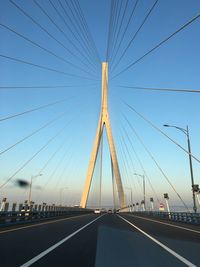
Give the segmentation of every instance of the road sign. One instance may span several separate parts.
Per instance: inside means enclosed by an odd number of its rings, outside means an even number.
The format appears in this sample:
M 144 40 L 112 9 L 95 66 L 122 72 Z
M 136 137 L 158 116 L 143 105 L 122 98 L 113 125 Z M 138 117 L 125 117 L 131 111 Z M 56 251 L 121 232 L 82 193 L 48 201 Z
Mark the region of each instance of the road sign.
M 164 205 L 163 203 L 160 203 L 159 207 L 159 211 L 164 211 L 165 210 Z

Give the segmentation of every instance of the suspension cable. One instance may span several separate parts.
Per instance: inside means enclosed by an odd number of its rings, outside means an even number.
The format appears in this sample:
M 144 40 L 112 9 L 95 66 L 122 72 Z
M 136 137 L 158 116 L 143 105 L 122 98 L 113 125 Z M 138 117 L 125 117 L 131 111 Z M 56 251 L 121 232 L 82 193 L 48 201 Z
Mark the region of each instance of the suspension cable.
M 117 37 L 113 47 L 113 50 L 110 58 L 111 58 L 110 62 L 111 60 L 111 67 L 113 62 L 112 60 L 112 57 L 114 53 L 116 46 L 117 45 L 121 30 L 124 20 L 126 12 L 128 5 L 128 0 L 126 0 L 125 6 L 121 20 L 121 22 L 117 33 Z
M 85 85 L 54 85 L 56 86 L 49 85 L 45 85 L 29 86 L 0 86 L 0 90 L 5 89 L 49 89 L 56 88 L 54 89 L 60 88 L 64 88 L 79 87 L 83 88 L 84 87 L 92 87 L 97 85 L 96 83 L 94 84 L 90 84 L 83 86 Z
M 10 181 L 26 166 L 43 150 L 56 138 L 62 133 L 67 126 L 68 126 L 69 122 L 66 123 L 64 127 L 63 127 L 52 137 L 35 153 L 24 163 L 4 182 L 0 185 L 0 188 L 2 188 Z
M 109 21 L 108 32 L 107 41 L 106 56 L 106 62 L 108 62 L 108 54 L 110 43 L 111 28 L 111 23 L 113 14 L 112 9 L 113 11 L 113 4 L 114 4 L 113 0 L 111 0 L 110 5 L 110 10 Z
M 82 34 L 78 34 L 78 36 L 80 39 L 81 40 L 77 42 L 81 45 L 81 47 L 86 51 L 88 55 L 88 59 L 89 58 L 93 61 L 94 59 L 94 57 L 91 51 L 90 46 L 90 44 L 89 46 L 86 38 L 85 40 L 85 37 L 80 27 L 79 28 L 79 23 L 76 23 L 76 18 L 75 20 L 75 24 L 69 15 L 66 9 L 60 0 L 58 0 L 58 2 L 64 12 L 66 16 L 69 20 L 73 26 L 76 32 L 78 33 L 80 29 L 80 33 Z M 69 8 L 72 14 L 74 15 L 72 10 L 71 9 L 70 5 L 68 5 Z M 94 61 L 95 65 L 96 63 L 96 61 Z M 72 31 L 73 33 L 73 30 Z M 83 44 L 85 45 L 82 45 Z
M 90 73 L 84 69 L 71 62 L 70 62 L 64 58 L 56 54 L 52 51 L 44 47 L 22 34 L 11 28 L 4 24 L 0 23 L 0 26 L 11 32 L 15 34 L 21 38 L 25 40 L 35 46 L 46 52 L 51 55 L 68 64 L 69 65 L 70 65 L 75 68 L 80 70 L 90 75 L 92 74 Z
M 140 166 L 143 171 L 143 172 L 147 178 L 150 186 L 154 195 L 155 195 L 158 203 L 160 203 L 160 201 L 156 192 L 151 182 L 149 175 L 147 175 L 147 173 L 137 153 L 136 152 L 135 147 L 134 149 L 133 143 L 128 134 L 124 126 L 123 128 L 122 128 L 128 141 L 129 141 L 131 147 L 138 162 Z M 128 150 L 128 147 L 127 148 Z M 130 155 L 130 152 L 129 153 Z
M 0 122 L 3 121 L 15 118 L 19 116 L 26 115 L 24 114 L 32 113 L 32 112 L 40 110 L 54 105 L 65 102 L 70 99 L 63 99 L 55 102 L 53 102 L 37 107 L 37 108 L 27 110 L 20 113 L 14 114 L 6 117 L 0 118 Z
M 32 62 L 23 60 L 15 57 L 11 57 L 6 55 L 0 54 L 0 57 L 13 61 L 27 65 L 28 65 L 42 69 L 53 72 L 64 75 L 75 77 L 82 78 L 82 79 L 95 80 L 95 79 L 87 77 L 85 77 L 78 75 L 66 72 L 52 68 L 45 66 L 36 64 Z
M 75 34 L 73 30 L 69 27 L 69 25 L 58 10 L 56 6 L 55 6 L 51 0 L 49 0 L 50 3 L 53 8 L 58 15 L 61 19 L 72 35 L 85 52 L 87 55 L 88 51 L 84 49 L 86 48 L 83 46 L 82 45 L 78 38 Z M 54 25 L 57 25 L 57 27 L 63 34 L 68 41 L 79 53 L 88 63 L 90 65 L 94 64 L 93 63 L 88 57 L 88 56 L 86 57 L 84 53 L 70 40 L 65 32 L 58 27 L 58 26 L 54 21 Z M 45 10 L 40 6 L 40 7 L 43 11 L 46 16 L 52 21 L 52 20 Z M 35 0 L 34 0 L 35 2 L 37 1 Z
M 188 93 L 200 93 L 200 90 L 183 89 L 165 88 L 154 88 L 148 87 L 132 86 L 125 86 L 119 85 L 121 86 L 117 86 L 123 88 L 127 88 L 139 90 L 157 91 L 163 91 L 176 92 L 185 93 L 183 92 Z
M 116 6 L 117 5 L 117 1 L 111 0 L 110 11 L 109 26 L 108 32 L 107 43 L 106 59 L 107 63 L 108 61 L 108 59 L 110 54 L 111 38 L 113 31 L 113 24 L 115 12 Z
M 116 12 L 116 21 L 113 29 L 112 42 L 112 46 L 109 57 L 108 56 L 108 61 L 111 61 L 112 54 L 113 52 L 115 42 L 116 44 L 116 39 L 118 38 L 118 34 L 116 38 L 116 34 L 119 32 L 117 31 L 119 27 L 118 26 L 120 22 L 119 23 L 119 18 L 121 13 L 122 7 L 122 0 L 120 3 L 119 10 L 120 11 Z
M 140 57 L 135 61 L 130 64 L 119 72 L 114 76 L 111 78 L 113 79 L 115 78 L 126 71 L 131 68 L 139 62 L 148 55 L 150 54 L 161 46 L 168 41 L 177 34 L 188 26 L 194 22 L 198 19 L 200 18 L 200 13 L 194 17 L 182 26 L 176 30 L 176 31 L 171 34 L 166 38 L 160 42 L 155 46 L 147 52 L 142 56 Z
M 18 145 L 19 144 L 23 142 L 33 136 L 37 133 L 39 132 L 53 123 L 58 120 L 66 114 L 64 113 L 61 114 L 52 120 L 51 120 L 46 123 L 41 127 L 40 127 L 32 132 L 26 136 L 19 140 L 15 143 L 5 149 L 1 151 L 0 150 L 0 155 L 1 155 L 7 152 L 11 149 Z
M 179 147 L 186 153 L 189 155 L 199 163 L 200 163 L 200 160 L 191 153 L 190 153 L 178 143 L 166 134 L 156 126 L 150 121 L 141 114 L 138 112 L 131 106 L 124 101 L 122 99 L 122 102 L 138 115 L 140 117 L 155 129 L 170 140 L 171 141 Z
M 87 23 L 83 12 L 80 5 L 79 1 L 74 1 L 74 5 L 75 4 L 80 15 L 82 20 L 83 26 L 84 29 L 85 27 L 85 31 L 94 49 L 94 51 L 96 55 L 97 60 L 97 62 L 98 60 L 101 65 L 101 60 L 95 43 L 90 30 Z M 73 3 L 73 0 L 71 0 L 71 3 Z M 64 1 L 67 2 L 67 0 Z
M 26 12 L 18 5 L 14 2 L 12 1 L 14 0 L 9 0 L 11 4 L 12 4 L 25 16 L 35 24 L 39 28 L 44 32 L 52 39 L 61 46 L 70 54 L 74 57 L 78 59 L 81 63 L 87 67 L 89 67 L 91 66 L 87 64 L 83 61 L 75 54 L 70 50 L 69 50 L 67 46 L 66 46 L 56 38 L 46 29 L 32 17 Z
M 125 27 L 125 29 L 122 36 L 119 44 L 114 56 L 115 59 L 116 57 L 116 56 L 119 50 L 120 49 L 124 39 L 130 23 L 132 19 L 134 16 L 136 8 L 138 4 L 139 0 L 136 0 L 134 5 L 133 6 L 131 13 L 128 19 L 128 21 Z
M 132 165 L 133 171 L 136 172 L 135 167 L 134 165 L 128 149 L 127 146 L 126 142 L 125 141 L 121 131 L 120 130 L 121 134 L 121 138 L 122 136 L 121 141 L 122 139 L 121 145 L 123 144 L 126 150 L 126 153 L 124 149 L 123 150 L 123 146 L 122 145 L 122 150 L 124 155 L 125 161 L 127 164 L 127 170 L 128 168 L 131 174 L 131 167 L 128 160 L 127 156 L 127 154 L 129 158 Z M 133 185 L 137 194 L 138 194 L 138 193 L 134 179 L 130 179 L 129 178 L 129 182 L 131 180 L 133 183 Z M 133 204 L 132 202 L 131 204 Z
M 188 207 L 185 203 L 180 195 L 167 176 L 164 172 L 163 170 L 158 163 L 150 151 L 147 147 L 144 142 L 137 133 L 133 127 L 130 123 L 128 119 L 124 116 L 124 118 L 129 126 L 133 132 L 134 134 L 137 138 L 144 148 L 145 150 L 154 162 L 157 167 L 162 174 L 163 176 L 171 187 L 178 197 L 186 209 L 189 211 Z
M 130 47 L 131 45 L 134 41 L 136 37 L 144 25 L 147 20 L 151 14 L 155 7 L 158 2 L 158 0 L 156 0 L 148 12 L 144 19 L 140 25 L 138 29 L 135 33 L 122 53 L 122 54 L 116 63 L 113 67 L 112 71 L 116 70 L 115 69 L 119 64 Z

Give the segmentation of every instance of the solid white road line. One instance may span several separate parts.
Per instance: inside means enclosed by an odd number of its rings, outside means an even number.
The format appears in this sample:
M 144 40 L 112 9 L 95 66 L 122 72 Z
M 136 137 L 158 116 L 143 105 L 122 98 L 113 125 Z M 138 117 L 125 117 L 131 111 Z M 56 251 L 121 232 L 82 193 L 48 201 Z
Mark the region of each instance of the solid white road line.
M 174 251 L 150 235 L 148 234 L 138 227 L 121 216 L 119 214 L 118 217 L 119 217 L 126 222 L 143 234 L 158 245 L 167 251 L 175 257 L 185 264 L 190 267 L 198 267 L 192 263 Z
M 41 253 L 30 260 L 19 267 L 26 267 L 30 266 L 37 261 L 55 249 L 61 245 L 75 235 L 93 223 L 97 220 L 101 218 L 101 217 L 105 215 L 106 214 L 104 214 L 100 216 L 88 223 L 71 234 L 66 237 L 57 243 L 50 247 L 46 250 L 42 252 Z
M 58 222 L 64 221 L 76 218 L 79 218 L 87 215 L 91 215 L 89 214 L 85 214 L 83 215 L 79 215 L 66 218 L 53 220 L 51 221 L 39 223 L 31 225 L 20 227 L 10 229 L 6 230 L 0 231 L 0 235 L 6 233 L 15 231 L 22 230 L 28 228 L 37 227 L 42 225 L 51 224 Z
M 184 227 L 175 225 L 173 224 L 168 223 L 155 220 L 143 217 L 137 216 L 133 214 L 133 216 L 132 215 L 128 215 L 134 217 L 149 221 L 161 224 L 166 225 L 177 228 L 184 230 L 185 230 L 196 233 L 200 234 L 200 231 L 191 229 L 189 228 Z

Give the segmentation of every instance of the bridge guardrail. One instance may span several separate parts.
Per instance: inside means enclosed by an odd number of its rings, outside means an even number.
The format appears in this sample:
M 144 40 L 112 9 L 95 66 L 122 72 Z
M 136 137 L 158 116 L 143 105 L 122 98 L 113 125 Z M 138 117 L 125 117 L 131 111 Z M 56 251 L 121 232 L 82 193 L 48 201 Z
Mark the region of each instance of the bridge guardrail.
M 153 217 L 158 217 L 162 219 L 166 219 L 168 220 L 181 222 L 195 224 L 199 224 L 200 226 L 200 213 L 196 213 L 182 212 L 167 212 L 149 211 L 142 211 L 140 212 L 132 212 L 132 213 L 137 215 L 141 215 L 145 216 L 145 215 Z
M 0 226 L 2 226 L 19 223 L 31 222 L 41 220 L 47 218 L 45 219 L 56 217 L 66 216 L 68 215 L 85 214 L 93 212 L 90 210 L 77 208 L 77 209 L 62 210 L 48 211 L 31 211 L 26 209 L 19 211 L 1 211 L 0 214 Z

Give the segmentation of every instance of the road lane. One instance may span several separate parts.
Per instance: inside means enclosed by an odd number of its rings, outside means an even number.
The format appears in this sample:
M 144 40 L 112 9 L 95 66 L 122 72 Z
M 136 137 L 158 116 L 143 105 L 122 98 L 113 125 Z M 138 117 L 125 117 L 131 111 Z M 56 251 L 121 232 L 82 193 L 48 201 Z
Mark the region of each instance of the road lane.
M 63 267 L 61 266 L 74 267 L 94 267 L 95 265 L 96 248 L 98 232 L 98 225 L 104 222 L 104 216 L 98 220 L 85 229 L 74 236 L 60 246 L 44 257 L 32 265 L 33 267 L 37 266 L 38 267 L 52 267 L 56 266 Z M 97 215 L 96 218 L 101 217 Z
M 40 260 L 36 262 L 33 266 L 38 267 L 48 266 L 49 267 L 57 266 L 82 267 L 128 267 L 132 266 L 143 267 L 154 267 L 158 266 L 167 267 L 184 267 L 184 264 L 147 238 L 139 233 L 138 230 L 134 229 L 115 215 L 106 215 L 79 233 L 44 257 Z
M 159 223 L 153 220 L 147 220 L 141 217 L 135 216 L 132 214 L 125 214 L 121 216 L 123 217 L 131 222 L 141 229 L 149 234 L 170 248 L 190 261 L 197 266 L 200 266 L 200 236 L 199 227 L 197 226 L 195 231 L 189 231 L 185 229 L 174 227 L 167 224 Z M 193 226 L 193 230 L 195 230 L 195 226 Z
M 116 216 L 111 219 L 114 219 L 114 222 L 101 225 L 98 231 L 98 239 L 96 257 L 96 262 L 95 267 L 130 267 L 134 266 L 139 267 L 160 267 L 158 266 L 167 267 L 182 267 L 187 266 L 165 250 L 147 238 L 136 229 L 131 226 Z M 102 219 L 106 220 L 106 217 Z
M 43 267 L 60 267 L 64 266 L 73 267 L 130 267 L 134 266 L 139 267 L 184 267 L 186 265 L 161 247 L 145 236 L 126 222 L 114 214 L 107 214 L 70 238 L 30 266 Z M 11 267 L 20 266 L 41 253 L 43 251 L 54 245 L 96 218 L 101 216 L 93 214 L 69 220 L 54 223 L 7 233 L 0 235 L 1 266 L 6 267 Z M 135 223 L 146 232 L 154 235 L 154 237 L 160 240 L 163 238 L 163 242 L 171 248 L 177 251 L 174 247 L 174 242 L 180 242 L 179 247 L 183 243 L 183 248 L 180 255 L 189 260 L 186 249 L 190 250 L 190 247 L 200 239 L 194 239 L 195 233 L 190 232 L 180 233 L 181 229 L 176 229 L 166 225 L 160 225 L 127 215 L 123 214 L 123 217 Z M 200 266 L 196 263 L 199 259 L 199 249 L 193 255 L 196 266 Z M 167 239 L 171 240 L 168 245 Z M 161 233 L 164 229 L 165 233 Z M 183 235 L 182 239 L 179 238 Z
M 21 229 L 17 231 L 9 232 L 0 234 L 0 248 L 1 256 L 0 261 L 1 261 L 0 265 L 4 267 L 20 266 L 22 264 L 26 262 L 51 246 L 58 242 L 62 239 L 91 221 L 97 217 L 93 214 L 88 215 L 80 216 L 77 217 L 69 218 L 65 220 L 58 220 L 54 223 L 42 224 L 36 226 L 38 227 L 32 227 Z
M 152 236 L 148 234 L 148 233 L 144 231 L 140 228 L 136 226 L 136 225 L 132 223 L 128 220 L 119 215 L 118 214 L 119 218 L 120 218 L 136 229 L 141 233 L 152 241 L 159 246 L 176 258 L 189 267 L 195 267 L 197 266 L 193 264 L 193 263 L 189 261 L 185 258 L 171 249 L 167 246 L 162 243 L 163 242 L 158 241 L 158 239 L 156 239 Z
M 31 259 L 27 262 L 20 266 L 23 267 L 28 267 L 32 265 L 53 251 L 60 246 L 73 237 L 95 222 L 100 219 L 100 218 L 105 215 L 102 215 L 94 219 L 80 228 L 75 231 L 69 235 L 65 237 L 61 240 L 44 251 L 42 252 L 38 255 Z

